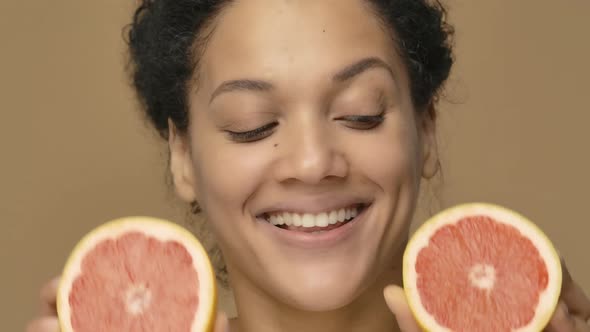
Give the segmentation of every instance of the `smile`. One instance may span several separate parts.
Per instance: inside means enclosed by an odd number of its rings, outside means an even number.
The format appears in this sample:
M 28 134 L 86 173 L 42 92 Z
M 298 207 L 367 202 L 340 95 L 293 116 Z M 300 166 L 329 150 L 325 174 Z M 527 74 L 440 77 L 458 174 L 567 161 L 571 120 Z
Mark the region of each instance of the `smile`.
M 321 233 L 338 228 L 352 221 L 366 209 L 366 204 L 355 204 L 350 206 L 314 214 L 310 213 L 300 213 L 281 211 L 266 213 L 261 216 L 266 221 L 275 226 L 286 230 L 310 233 Z

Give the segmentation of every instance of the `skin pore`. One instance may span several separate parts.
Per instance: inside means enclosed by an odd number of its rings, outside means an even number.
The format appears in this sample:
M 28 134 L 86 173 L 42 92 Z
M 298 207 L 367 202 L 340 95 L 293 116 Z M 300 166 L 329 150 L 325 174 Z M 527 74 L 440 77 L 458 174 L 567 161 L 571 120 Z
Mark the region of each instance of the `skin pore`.
M 232 323 L 232 331 L 395 331 L 395 321 L 383 298 L 383 288 L 389 284 L 401 284 L 401 253 L 406 242 L 422 176 L 431 177 L 437 161 L 432 112 L 416 110 L 413 106 L 406 69 L 395 49 L 392 36 L 380 23 L 367 3 L 361 0 L 303 1 L 255 1 L 235 1 L 224 9 L 215 21 L 197 70 L 195 84 L 190 90 L 190 124 L 187 133 L 180 133 L 170 126 L 171 169 L 177 193 L 187 202 L 198 201 L 214 233 L 225 258 L 239 315 Z M 267 215 L 288 212 L 317 214 L 358 205 L 362 210 L 356 219 L 342 227 L 341 236 L 305 233 L 278 228 L 266 221 Z

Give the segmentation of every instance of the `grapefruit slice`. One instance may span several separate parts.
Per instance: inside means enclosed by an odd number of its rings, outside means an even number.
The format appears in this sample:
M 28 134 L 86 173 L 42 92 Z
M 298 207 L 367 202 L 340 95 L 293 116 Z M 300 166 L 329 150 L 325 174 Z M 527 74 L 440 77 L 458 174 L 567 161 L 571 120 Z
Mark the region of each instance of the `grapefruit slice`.
M 185 229 L 168 221 L 147 217 L 129 217 L 112 221 L 100 226 L 89 233 L 78 243 L 68 259 L 62 275 L 57 297 L 57 310 L 62 332 L 157 332 L 169 331 L 180 332 L 213 332 L 216 313 L 216 299 L 215 276 L 206 252 L 198 240 Z
M 484 332 L 540 332 L 547 325 L 557 305 L 561 287 L 561 269 L 560 258 L 548 238 L 534 224 L 518 213 L 496 205 L 481 203 L 460 205 L 440 212 L 421 226 L 412 237 L 404 253 L 403 268 L 404 289 L 411 309 L 422 328 L 427 331 Z

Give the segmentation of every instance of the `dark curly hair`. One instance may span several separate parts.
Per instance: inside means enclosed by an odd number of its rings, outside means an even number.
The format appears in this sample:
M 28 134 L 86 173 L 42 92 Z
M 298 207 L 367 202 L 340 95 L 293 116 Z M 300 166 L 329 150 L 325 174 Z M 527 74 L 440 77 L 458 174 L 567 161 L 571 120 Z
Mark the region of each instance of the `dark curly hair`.
M 180 131 L 186 131 L 188 124 L 188 89 L 190 81 L 198 68 L 199 54 L 206 42 L 208 35 L 207 28 L 216 16 L 232 0 L 143 0 L 135 12 L 128 34 L 131 74 L 135 90 L 149 119 L 163 138 L 168 138 L 168 119 L 171 119 Z M 446 12 L 439 0 L 366 0 L 371 6 L 386 28 L 391 30 L 396 49 L 405 62 L 410 79 L 412 98 L 417 109 L 422 110 L 436 99 L 444 82 L 448 78 L 453 62 L 451 39 L 454 30 L 446 21 Z
M 163 138 L 168 138 L 168 120 L 170 119 L 181 132 L 185 132 L 189 123 L 188 100 L 188 91 L 191 81 L 198 72 L 199 59 L 211 32 L 212 22 L 224 7 L 232 2 L 231 0 L 142 0 L 134 15 L 127 37 L 130 51 L 130 72 L 133 84 L 146 115 Z M 438 0 L 365 0 L 385 28 L 392 33 L 392 45 L 404 61 L 410 81 L 410 86 L 413 103 L 418 111 L 423 111 L 438 98 L 442 86 L 448 77 L 453 63 L 452 46 L 453 29 L 446 21 L 446 11 Z M 196 233 L 200 235 L 216 269 L 218 278 L 223 285 L 227 285 L 227 273 L 221 254 L 208 234 L 203 223 L 198 223 Z

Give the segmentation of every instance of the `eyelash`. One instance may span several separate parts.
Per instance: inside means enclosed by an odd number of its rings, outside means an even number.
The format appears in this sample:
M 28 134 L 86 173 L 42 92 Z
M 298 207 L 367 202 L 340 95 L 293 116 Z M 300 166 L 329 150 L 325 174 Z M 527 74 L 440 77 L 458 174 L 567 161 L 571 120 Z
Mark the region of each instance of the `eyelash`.
M 348 128 L 359 130 L 369 130 L 374 129 L 380 125 L 384 120 L 385 110 L 385 105 L 380 105 L 381 110 L 379 114 L 370 116 L 366 115 L 356 115 L 337 118 L 335 120 L 345 121 L 350 123 L 354 123 L 354 125 L 347 125 Z M 278 126 L 278 122 L 272 122 L 253 130 L 241 132 L 226 131 L 232 140 L 239 143 L 252 143 L 263 139 L 271 135 L 275 127 Z
M 371 116 L 363 116 L 359 115 L 357 116 L 349 116 L 336 119 L 338 120 L 342 120 L 352 124 L 346 126 L 352 129 L 361 130 L 369 130 L 374 129 L 380 125 L 384 120 L 384 113 L 380 113 L 382 114 Z
M 229 135 L 232 140 L 241 143 L 249 143 L 258 141 L 267 137 L 271 134 L 273 129 L 278 125 L 278 122 L 272 122 L 260 127 L 253 130 L 241 132 L 226 131 Z
M 347 125 L 348 128 L 359 130 L 369 130 L 377 128 L 383 122 L 385 118 L 386 106 L 382 101 L 379 106 L 379 114 L 375 115 L 356 115 L 337 118 L 336 120 L 343 120 L 347 122 L 357 124 L 355 125 Z

